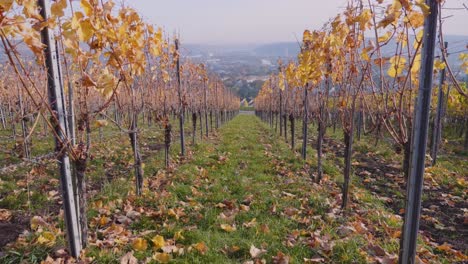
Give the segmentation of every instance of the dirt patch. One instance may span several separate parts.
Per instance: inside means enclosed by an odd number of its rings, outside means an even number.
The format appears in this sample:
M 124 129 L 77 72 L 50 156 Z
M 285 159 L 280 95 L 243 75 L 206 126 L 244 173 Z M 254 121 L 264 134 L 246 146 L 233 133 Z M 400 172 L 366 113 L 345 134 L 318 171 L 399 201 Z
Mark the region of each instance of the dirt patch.
M 433 240 L 439 244 L 447 243 L 452 245 L 452 247 L 463 252 L 468 252 L 468 226 L 465 219 L 464 213 L 468 208 L 468 201 L 461 199 L 460 197 L 452 196 L 449 189 L 431 184 L 429 180 L 424 182 L 424 191 L 429 197 L 422 202 L 422 212 L 420 224 L 420 230 Z M 378 197 L 396 214 L 403 216 L 405 202 L 406 186 L 406 182 L 399 164 L 395 164 L 374 153 L 361 153 L 355 152 L 353 155 L 353 169 L 365 187 Z M 343 156 L 344 144 L 336 140 L 327 137 L 324 141 L 324 152 L 329 152 L 334 153 L 338 158 Z
M 20 234 L 24 232 L 23 231 L 28 229 L 30 225 L 30 217 L 22 215 L 14 215 L 11 220 L 7 222 L 3 221 L 0 221 L 0 251 L 2 250 L 4 246 L 11 242 L 15 241 Z

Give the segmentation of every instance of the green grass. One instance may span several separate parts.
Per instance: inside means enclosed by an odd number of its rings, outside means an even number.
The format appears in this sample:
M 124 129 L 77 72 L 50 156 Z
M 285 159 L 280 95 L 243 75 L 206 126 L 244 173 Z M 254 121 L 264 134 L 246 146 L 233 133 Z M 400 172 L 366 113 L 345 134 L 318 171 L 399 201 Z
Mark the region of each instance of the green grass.
M 204 191 L 203 196 L 195 199 L 204 204 L 204 208 L 198 212 L 203 216 L 201 220 L 191 219 L 190 223 L 198 225 L 198 231 L 188 233 L 191 243 L 201 239 L 205 241 L 210 249 L 206 255 L 188 255 L 179 260 L 197 263 L 223 263 L 238 262 L 249 259 L 249 249 L 252 243 L 258 247 L 264 243 L 268 244 L 267 258 L 276 255 L 278 251 L 294 253 L 297 260 L 307 256 L 312 252 L 304 246 L 298 246 L 291 249 L 284 247 L 280 238 L 285 237 L 288 231 L 300 227 L 293 221 L 275 216 L 267 216 L 266 212 L 276 199 L 272 195 L 270 190 L 279 188 L 281 183 L 271 166 L 272 159 L 264 154 L 266 144 L 271 144 L 274 137 L 259 121 L 251 117 L 241 116 L 220 130 L 221 137 L 214 157 L 226 156 L 226 161 L 215 165 L 215 168 L 208 169 L 208 179 L 213 186 Z M 224 232 L 219 226 L 224 222 L 217 218 L 223 210 L 214 206 L 227 200 L 239 205 L 249 194 L 254 196 L 249 212 L 239 212 L 233 220 L 238 229 L 231 233 Z M 195 160 L 198 165 L 204 165 L 213 163 L 213 154 L 206 148 L 200 148 Z M 191 195 L 190 183 L 175 184 L 172 190 L 181 200 Z M 268 226 L 271 231 L 267 234 L 259 234 L 253 229 L 243 228 L 242 224 L 250 221 L 255 218 L 259 226 L 264 225 Z M 219 251 L 225 246 L 230 247 L 237 246 L 241 249 L 236 254 L 226 255 Z M 183 165 L 178 172 L 183 173 L 186 169 Z M 284 204 L 281 203 L 277 206 L 286 207 L 289 202 Z
M 252 107 L 241 106 L 240 109 L 242 111 L 254 111 L 255 109 L 256 108 Z

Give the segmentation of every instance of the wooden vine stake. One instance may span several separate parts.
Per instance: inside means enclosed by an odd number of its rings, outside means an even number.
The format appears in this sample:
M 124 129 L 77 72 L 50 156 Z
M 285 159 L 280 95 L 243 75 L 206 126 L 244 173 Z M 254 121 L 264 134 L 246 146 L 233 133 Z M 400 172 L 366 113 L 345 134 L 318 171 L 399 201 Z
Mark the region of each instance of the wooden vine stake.
M 82 248 L 80 234 L 80 228 L 78 220 L 77 206 L 77 202 L 74 195 L 76 191 L 73 185 L 71 168 L 70 164 L 70 160 L 65 143 L 68 139 L 67 130 L 67 124 L 64 93 L 62 82 L 58 70 L 58 59 L 56 51 L 56 46 L 53 32 L 50 28 L 46 27 L 41 31 L 42 42 L 45 46 L 44 51 L 48 77 L 48 95 L 49 103 L 53 112 L 52 121 L 55 131 L 55 141 L 58 163 L 59 161 L 61 189 L 63 201 L 67 234 L 68 244 L 71 256 L 75 258 L 79 256 Z M 49 17 L 50 11 L 50 4 L 49 0 L 38 0 L 38 5 L 41 9 L 40 14 L 46 21 Z
M 439 0 L 426 0 L 426 4 L 430 7 L 430 14 L 425 18 L 423 44 L 422 54 L 421 69 L 419 79 L 419 90 L 415 108 L 413 134 L 412 151 L 410 173 L 407 183 L 407 187 L 406 206 L 400 251 L 399 263 L 404 264 L 414 263 L 415 259 L 421 209 L 421 202 L 427 143 L 430 114 L 431 97 L 433 81 L 434 53 L 436 37 L 437 21 L 439 9 Z

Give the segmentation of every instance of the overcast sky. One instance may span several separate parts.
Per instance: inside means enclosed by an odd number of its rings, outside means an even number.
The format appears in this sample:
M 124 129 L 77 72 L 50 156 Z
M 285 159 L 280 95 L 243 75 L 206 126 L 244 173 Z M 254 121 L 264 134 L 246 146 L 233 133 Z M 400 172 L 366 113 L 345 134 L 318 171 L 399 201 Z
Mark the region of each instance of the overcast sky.
M 343 9 L 347 1 L 343 0 L 127 0 L 126 3 L 135 8 L 147 19 L 154 24 L 163 27 L 169 32 L 179 31 L 184 42 L 188 43 L 211 44 L 242 44 L 296 41 L 296 37 L 300 39 L 304 29 L 319 29 L 327 21 Z M 444 16 L 454 15 L 445 22 L 445 34 L 468 35 L 468 10 L 444 10 Z M 468 0 L 447 0 L 446 7 L 463 8 L 463 2 L 468 7 Z

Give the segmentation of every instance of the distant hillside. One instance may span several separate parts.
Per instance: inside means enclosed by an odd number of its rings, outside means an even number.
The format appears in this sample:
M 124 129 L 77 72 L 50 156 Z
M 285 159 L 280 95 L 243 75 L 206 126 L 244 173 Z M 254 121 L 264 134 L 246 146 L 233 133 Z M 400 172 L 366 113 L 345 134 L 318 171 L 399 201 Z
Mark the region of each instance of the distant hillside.
M 284 42 L 282 43 L 275 43 L 259 45 L 259 44 L 231 45 L 212 45 L 194 44 L 190 44 L 182 45 L 182 49 L 183 53 L 189 56 L 206 56 L 210 55 L 217 56 L 242 56 L 265 57 L 296 57 L 300 49 L 299 44 L 292 42 Z
M 284 43 L 274 43 L 270 44 L 262 45 L 254 49 L 254 51 L 255 55 L 259 56 L 274 57 L 296 57 L 297 55 L 300 51 L 300 45 L 299 43 L 291 42 L 286 42 Z
M 240 55 L 242 56 L 246 54 L 252 56 L 253 51 L 257 45 L 255 44 L 226 45 L 220 45 L 198 44 L 192 44 L 188 43 L 186 44 L 182 43 L 181 48 L 183 55 L 189 56 L 233 56 Z

